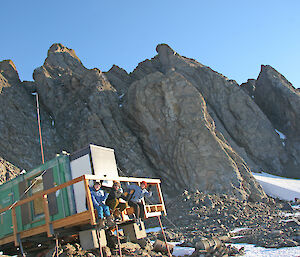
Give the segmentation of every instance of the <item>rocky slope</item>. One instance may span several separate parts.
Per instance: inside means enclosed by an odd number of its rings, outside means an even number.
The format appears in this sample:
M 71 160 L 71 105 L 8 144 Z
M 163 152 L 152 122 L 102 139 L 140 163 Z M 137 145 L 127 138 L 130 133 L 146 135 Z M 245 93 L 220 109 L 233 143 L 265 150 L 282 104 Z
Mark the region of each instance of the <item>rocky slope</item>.
M 11 61 L 4 61 L 0 63 L 1 78 L 0 83 L 0 101 L 3 108 L 0 117 L 0 156 L 21 168 L 29 169 L 38 164 L 40 160 L 35 104 L 35 98 L 30 94 L 36 90 L 40 95 L 44 141 L 47 160 L 63 149 L 72 152 L 81 148 L 89 143 L 115 148 L 119 167 L 127 174 L 138 176 L 161 177 L 168 193 L 175 195 L 185 189 L 219 193 L 227 193 L 242 199 L 258 200 L 266 196 L 251 174 L 251 169 L 257 171 L 261 170 L 283 175 L 300 176 L 297 172 L 300 147 L 297 140 L 292 140 L 298 136 L 293 118 L 300 114 L 299 105 L 299 93 L 294 93 L 293 100 L 284 100 L 286 110 L 289 114 L 281 122 L 291 124 L 284 127 L 278 123 L 283 114 L 279 113 L 276 119 L 258 101 L 259 97 L 255 95 L 254 100 L 244 87 L 192 59 L 181 56 L 165 44 L 157 46 L 158 55 L 139 64 L 131 74 L 114 65 L 106 74 L 97 69 L 86 69 L 73 51 L 60 44 L 55 44 L 50 47 L 45 63 L 34 71 L 32 82 L 20 82 L 15 67 Z M 288 99 L 292 88 L 284 85 L 288 82 L 281 78 L 275 83 L 265 69 L 253 84 L 272 89 L 275 85 L 286 88 L 282 93 Z M 284 145 L 275 129 L 285 133 L 288 138 Z M 256 85 L 255 94 L 264 94 L 259 92 Z M 293 106 L 289 111 L 289 104 Z
M 249 243 L 264 247 L 277 248 L 289 246 L 297 246 L 300 244 L 299 235 L 299 226 L 300 222 L 299 213 L 297 208 L 293 209 L 290 203 L 275 199 L 271 199 L 261 202 L 241 201 L 227 195 L 205 194 L 202 192 L 191 193 L 186 190 L 182 195 L 177 197 L 173 202 L 168 205 L 168 215 L 166 220 L 164 220 L 164 225 L 168 224 L 167 234 L 168 240 L 178 241 L 185 240 L 184 246 L 195 246 L 200 238 L 205 238 L 218 237 L 230 234 L 232 243 Z M 153 236 L 161 237 L 157 233 L 153 233 Z

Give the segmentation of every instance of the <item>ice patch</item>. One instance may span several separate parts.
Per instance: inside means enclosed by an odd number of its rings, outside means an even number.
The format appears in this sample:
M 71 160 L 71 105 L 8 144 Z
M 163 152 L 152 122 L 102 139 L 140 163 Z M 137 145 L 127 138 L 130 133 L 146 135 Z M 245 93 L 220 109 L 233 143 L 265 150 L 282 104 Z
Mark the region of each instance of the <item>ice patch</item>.
M 286 138 L 286 136 L 281 132 L 276 129 L 275 128 L 276 133 L 281 137 L 279 138 L 285 140 Z
M 183 243 L 181 242 L 167 242 L 170 244 L 174 245 L 174 249 L 172 255 L 173 256 L 180 256 L 191 255 L 195 250 L 195 248 L 189 247 L 183 247 L 177 246 L 175 245 Z
M 243 230 L 249 230 L 250 228 L 243 227 L 245 228 L 241 227 L 243 228 L 236 228 L 233 230 L 229 232 L 232 233 L 237 233 Z
M 155 228 L 150 228 L 146 229 L 146 233 L 157 232 L 161 231 L 161 228 L 159 227 L 153 227 Z M 162 228 L 165 229 L 165 227 Z

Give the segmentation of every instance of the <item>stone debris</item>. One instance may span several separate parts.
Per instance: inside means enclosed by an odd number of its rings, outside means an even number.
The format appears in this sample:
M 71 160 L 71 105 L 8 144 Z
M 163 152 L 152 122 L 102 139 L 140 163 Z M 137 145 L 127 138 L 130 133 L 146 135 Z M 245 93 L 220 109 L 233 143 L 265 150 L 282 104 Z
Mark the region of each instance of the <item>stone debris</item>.
M 281 211 L 287 207 L 292 205 L 288 202 L 270 198 L 262 202 L 258 202 L 242 201 L 226 195 L 208 194 L 201 192 L 191 193 L 186 192 L 167 205 L 168 214 L 167 219 L 164 220 L 164 224 L 174 228 L 166 229 L 167 241 L 177 241 L 184 240 L 183 246 L 195 247 L 200 240 L 210 238 L 227 236 L 230 243 L 246 243 L 253 244 L 264 247 L 276 247 L 299 246 L 299 216 L 295 215 L 298 210 L 289 209 L 289 215 Z M 150 233 L 159 238 L 160 238 L 159 232 Z M 176 224 L 176 228 L 171 224 Z M 291 220 L 291 215 L 294 215 Z

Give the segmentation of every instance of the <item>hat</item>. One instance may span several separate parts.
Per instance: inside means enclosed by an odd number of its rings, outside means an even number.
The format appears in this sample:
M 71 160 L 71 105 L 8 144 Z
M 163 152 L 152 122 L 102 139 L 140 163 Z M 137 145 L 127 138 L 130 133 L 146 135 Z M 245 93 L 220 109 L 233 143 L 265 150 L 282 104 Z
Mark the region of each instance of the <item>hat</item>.
M 146 181 L 142 181 L 141 184 L 145 184 L 145 186 L 147 186 L 147 182 Z
M 113 184 L 113 186 L 117 185 L 117 186 L 121 187 L 121 186 L 120 182 L 116 181 L 114 181 Z

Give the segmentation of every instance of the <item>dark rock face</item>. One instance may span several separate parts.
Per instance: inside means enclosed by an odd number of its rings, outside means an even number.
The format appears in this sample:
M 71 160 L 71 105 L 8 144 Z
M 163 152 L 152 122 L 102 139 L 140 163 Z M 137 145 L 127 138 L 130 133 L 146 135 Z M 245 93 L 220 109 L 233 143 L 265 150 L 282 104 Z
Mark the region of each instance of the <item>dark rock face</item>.
M 143 146 L 145 153 L 164 181 L 179 192 L 184 188 L 189 188 L 195 191 L 198 187 L 208 191 L 219 192 L 234 192 L 238 197 L 247 198 L 251 190 L 258 196 L 263 195 L 263 191 L 259 188 L 248 170 L 238 164 L 238 161 L 243 162 L 241 158 L 235 159 L 236 154 L 227 143 L 224 138 L 218 137 L 213 120 L 207 112 L 205 100 L 196 88 L 181 75 L 176 72 L 170 70 L 165 75 L 159 72 L 152 73 L 132 84 L 128 90 L 125 105 L 125 110 L 128 115 L 129 125 L 138 136 Z M 225 180 L 229 183 L 221 183 Z
M 42 66 L 34 70 L 34 82 L 21 82 L 12 62 L 6 61 L 0 63 L 0 104 L 5 107 L 0 117 L 0 156 L 22 168 L 31 168 L 40 163 L 40 151 L 36 118 L 35 98 L 30 94 L 36 90 L 40 97 L 43 136 L 47 161 L 63 149 L 72 152 L 92 143 L 116 149 L 118 166 L 127 174 L 138 176 L 161 177 L 169 194 L 177 194 L 185 188 L 194 191 L 198 189 L 207 192 L 227 193 L 242 199 L 260 200 L 266 196 L 251 174 L 250 170 L 262 170 L 284 175 L 291 156 L 299 156 L 299 150 L 293 141 L 287 141 L 285 147 L 274 129 L 274 123 L 266 111 L 262 111 L 245 90 L 246 86 L 240 87 L 236 82 L 229 79 L 192 59 L 181 56 L 165 44 L 157 46 L 158 55 L 139 64 L 131 74 L 114 65 L 106 74 L 97 69 L 86 69 L 73 51 L 60 44 L 53 44 L 49 49 L 47 58 Z M 258 81 L 251 81 L 252 85 L 250 92 L 257 92 Z M 291 120 L 296 111 L 291 111 L 287 120 Z M 293 130 L 297 124 L 292 124 L 285 129 Z M 296 161 L 290 169 L 300 167 Z M 285 133 L 292 136 L 298 133 Z M 262 84 L 266 80 L 259 79 Z
M 282 175 L 284 171 L 282 163 L 287 160 L 284 148 L 280 140 L 271 123 L 255 103 L 239 86 L 236 82 L 229 79 L 192 59 L 181 56 L 175 52 L 167 45 L 158 45 L 157 49 L 158 55 L 151 60 L 147 60 L 139 64 L 131 75 L 133 80 L 137 80 L 157 71 L 164 73 L 171 69 L 184 76 L 201 94 L 205 100 L 210 114 L 216 122 L 217 128 L 223 135 L 234 149 L 247 163 L 252 170 L 263 170 L 274 171 Z
M 71 152 L 75 151 L 91 143 L 116 149 L 119 167 L 129 172 L 133 175 L 140 176 L 146 175 L 153 176 L 153 170 L 148 164 L 137 141 L 137 139 L 127 127 L 123 118 L 119 96 L 116 90 L 110 83 L 102 72 L 97 69 L 86 69 L 79 60 L 74 51 L 59 44 L 55 44 L 48 50 L 48 56 L 43 66 L 38 68 L 34 72 L 34 80 L 37 85 L 37 90 L 46 109 L 51 110 L 52 116 L 54 120 L 57 133 L 61 136 L 61 145 L 67 150 Z
M 299 160 L 300 152 L 300 132 L 299 128 L 300 124 L 300 92 L 294 88 L 291 83 L 286 80 L 287 79 L 271 67 L 262 65 L 261 71 L 257 80 L 248 81 L 248 83 L 242 85 L 247 90 L 254 100 L 255 102 L 265 114 L 271 122 L 274 128 L 279 132 L 283 133 L 285 136 L 281 135 L 283 148 L 285 152 L 285 156 L 282 162 L 285 172 L 285 174 L 293 177 L 300 177 L 300 173 L 299 168 L 300 164 Z M 273 171 L 279 173 L 277 169 Z
M 41 163 L 41 159 L 36 110 L 35 97 L 29 94 L 21 84 L 18 74 L 12 61 L 4 61 L 0 63 L 0 104 L 1 108 L 0 123 L 0 133 L 1 137 L 0 144 L 0 155 L 6 160 L 23 169 L 29 169 Z M 44 111 L 42 111 L 42 129 L 44 137 L 45 158 L 52 158 L 57 153 L 58 149 L 56 145 L 56 136 L 51 125 L 51 121 L 48 114 Z
M 300 95 L 298 91 L 293 87 L 291 83 L 286 80 L 287 79 L 270 66 L 262 66 L 261 71 L 257 80 L 255 84 L 254 99 L 258 106 L 262 109 L 274 126 L 278 130 L 290 137 L 300 137 L 300 133 L 299 129 L 300 125 Z

